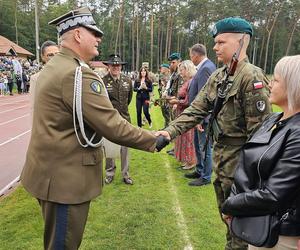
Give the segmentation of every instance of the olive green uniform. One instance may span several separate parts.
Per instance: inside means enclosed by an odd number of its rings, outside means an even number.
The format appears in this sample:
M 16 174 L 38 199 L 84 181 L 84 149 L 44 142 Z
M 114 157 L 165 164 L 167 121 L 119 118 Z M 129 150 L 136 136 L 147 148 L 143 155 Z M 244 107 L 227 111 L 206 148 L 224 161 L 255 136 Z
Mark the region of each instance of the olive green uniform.
M 233 84 L 226 96 L 221 110 L 216 119 L 219 127 L 214 127 L 214 137 L 213 154 L 214 170 L 216 174 L 216 179 L 214 183 L 217 200 L 220 213 L 222 204 L 229 195 L 237 162 L 241 148 L 243 144 L 271 111 L 271 107 L 268 100 L 269 92 L 267 85 L 268 81 L 261 69 L 249 63 L 248 59 L 239 62 L 234 76 L 229 78 Z M 209 113 L 213 108 L 214 101 L 217 95 L 217 90 L 221 82 L 225 75 L 225 66 L 213 73 L 204 87 L 198 94 L 191 106 L 184 110 L 182 114 L 165 129 L 173 138 L 200 123 Z M 227 236 L 227 245 L 225 249 L 247 249 L 247 245 L 236 238 L 231 236 L 228 229 Z
M 106 87 L 109 97 L 110 101 L 111 101 L 114 108 L 118 110 L 121 116 L 129 122 L 131 122 L 130 115 L 128 110 L 128 106 L 132 100 L 133 90 L 131 79 L 121 73 L 119 79 L 114 79 L 109 72 L 102 79 Z M 124 146 L 121 146 L 121 170 L 123 178 L 127 179 L 129 176 L 129 161 L 128 148 Z M 106 176 L 114 176 L 116 168 L 115 160 L 111 158 L 106 158 Z
M 45 249 L 56 249 L 57 244 L 63 241 L 64 249 L 77 249 L 80 244 L 88 212 L 89 201 L 101 194 L 103 184 L 102 169 L 102 147 L 81 147 L 77 139 L 73 124 L 73 102 L 75 69 L 80 65 L 84 65 L 76 54 L 68 49 L 62 48 L 60 52 L 50 60 L 41 72 L 38 78 L 39 83 L 36 87 L 31 138 L 24 168 L 21 175 L 21 181 L 26 190 L 40 201 L 45 221 L 45 232 L 44 239 Z M 114 109 L 109 99 L 103 82 L 88 66 L 82 66 L 82 110 L 86 134 L 90 137 L 95 130 L 97 135 L 95 139 L 99 140 L 103 136 L 115 143 L 130 147 L 153 152 L 156 145 L 156 138 L 152 133 L 133 126 L 119 115 L 118 111 Z M 81 135 L 77 126 L 77 132 Z

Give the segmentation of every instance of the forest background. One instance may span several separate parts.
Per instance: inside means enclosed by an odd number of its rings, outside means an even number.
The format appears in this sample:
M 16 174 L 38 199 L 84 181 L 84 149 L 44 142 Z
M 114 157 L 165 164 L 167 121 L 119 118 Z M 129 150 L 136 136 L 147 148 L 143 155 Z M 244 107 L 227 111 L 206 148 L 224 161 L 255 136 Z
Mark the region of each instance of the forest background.
M 248 53 L 250 61 L 264 69 L 268 74 L 272 73 L 275 64 L 282 56 L 300 54 L 300 0 L 294 0 L 172 0 L 72 0 L 0 0 L 0 34 L 13 41 L 35 54 L 35 2 L 37 1 L 38 11 L 40 44 L 48 39 L 57 41 L 57 37 L 55 27 L 49 26 L 49 21 L 75 8 L 82 6 L 89 6 L 98 25 L 105 33 L 100 47 L 101 53 L 97 60 L 103 60 L 113 53 L 118 53 L 127 63 L 127 70 L 138 70 L 144 61 L 149 62 L 151 71 L 156 72 L 162 62 L 166 62 L 169 54 L 173 52 L 180 52 L 184 58 L 188 59 L 188 48 L 197 43 L 203 43 L 207 48 L 209 57 L 216 62 L 215 55 L 212 49 L 214 42 L 209 31 L 215 22 L 223 18 L 231 16 L 239 16 L 250 21 L 254 28 L 254 34 Z

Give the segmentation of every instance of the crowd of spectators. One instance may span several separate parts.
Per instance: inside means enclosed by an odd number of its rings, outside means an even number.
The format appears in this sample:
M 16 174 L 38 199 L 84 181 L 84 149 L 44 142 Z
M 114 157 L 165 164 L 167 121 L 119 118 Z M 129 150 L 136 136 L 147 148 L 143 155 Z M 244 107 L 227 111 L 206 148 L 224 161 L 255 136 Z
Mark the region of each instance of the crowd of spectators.
M 17 90 L 18 94 L 27 93 L 29 90 L 30 76 L 35 73 L 39 70 L 39 66 L 36 62 L 13 56 L 0 56 L 0 95 L 7 95 L 5 94 L 13 95 L 13 89 L 15 85 Z

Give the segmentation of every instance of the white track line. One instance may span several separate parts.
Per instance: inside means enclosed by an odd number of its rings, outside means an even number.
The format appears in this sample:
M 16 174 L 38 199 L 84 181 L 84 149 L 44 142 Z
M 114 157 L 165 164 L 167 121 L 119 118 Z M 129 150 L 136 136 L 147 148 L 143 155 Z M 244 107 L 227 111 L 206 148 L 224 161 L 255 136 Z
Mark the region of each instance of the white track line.
M 8 190 L 14 186 L 14 184 L 20 181 L 20 175 L 17 177 L 3 188 L 3 189 L 0 190 L 0 197 L 4 195 Z
M 29 100 L 26 99 L 23 99 L 18 101 L 12 102 L 0 102 L 0 107 L 3 106 L 14 104 L 21 102 L 25 102 Z
M 29 112 L 28 114 L 15 118 L 5 122 L 0 123 L 0 127 L 2 125 L 4 125 L 17 120 L 23 118 L 27 116 L 29 116 Z
M 180 233 L 183 237 L 185 244 L 184 250 L 193 250 L 193 247 L 190 240 L 188 233 L 188 229 L 186 223 L 181 207 L 178 197 L 178 195 L 174 180 L 174 177 L 171 171 L 171 169 L 169 161 L 166 161 L 165 167 L 169 170 L 168 173 L 167 178 L 169 183 L 171 187 L 171 192 L 173 195 L 173 209 L 176 215 L 177 223 L 178 226 L 181 233 Z
M 15 110 L 20 109 L 24 107 L 27 107 L 29 105 L 25 105 L 15 108 L 7 110 L 0 112 L 0 114 L 8 112 Z
M 0 142 L 0 146 L 2 146 L 16 139 L 17 139 L 30 132 L 32 130 L 28 130 L 24 132 L 12 138 L 11 138 L 8 140 L 1 143 Z

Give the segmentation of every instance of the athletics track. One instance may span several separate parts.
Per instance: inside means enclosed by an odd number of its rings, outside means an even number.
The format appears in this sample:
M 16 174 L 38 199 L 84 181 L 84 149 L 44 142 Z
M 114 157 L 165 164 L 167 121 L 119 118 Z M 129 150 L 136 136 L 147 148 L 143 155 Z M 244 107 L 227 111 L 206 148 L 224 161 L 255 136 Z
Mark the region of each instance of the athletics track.
M 25 161 L 26 153 L 30 137 L 31 125 L 30 119 L 29 94 L 24 94 L 20 95 L 16 94 L 13 96 L 0 96 L 0 196 L 2 196 L 9 192 L 12 187 L 18 183 L 20 174 L 22 170 Z

